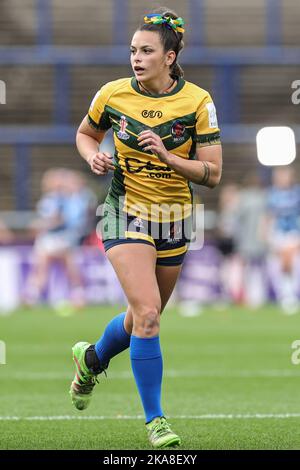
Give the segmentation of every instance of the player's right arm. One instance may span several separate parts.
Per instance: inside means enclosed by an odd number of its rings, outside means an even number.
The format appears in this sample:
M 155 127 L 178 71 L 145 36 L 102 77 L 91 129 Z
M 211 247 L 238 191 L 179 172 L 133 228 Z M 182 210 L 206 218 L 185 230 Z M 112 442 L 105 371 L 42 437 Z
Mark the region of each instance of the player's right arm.
M 82 121 L 78 129 L 76 137 L 76 142 L 77 148 L 80 154 L 87 162 L 90 166 L 93 172 L 98 175 L 105 175 L 110 170 L 114 170 L 114 166 L 112 162 L 112 156 L 108 153 L 99 151 L 99 146 L 103 140 L 106 132 L 106 130 L 97 130 L 91 127 L 87 114 Z
M 106 106 L 115 87 L 115 82 L 111 82 L 102 86 L 100 90 L 96 94 L 93 99 L 88 112 L 79 127 L 76 138 L 77 147 L 80 154 L 89 164 L 93 172 L 99 175 L 104 175 L 110 170 L 114 170 L 114 166 L 112 162 L 112 156 L 108 153 L 99 151 L 99 146 L 103 140 L 106 132 L 111 126 L 111 120 Z

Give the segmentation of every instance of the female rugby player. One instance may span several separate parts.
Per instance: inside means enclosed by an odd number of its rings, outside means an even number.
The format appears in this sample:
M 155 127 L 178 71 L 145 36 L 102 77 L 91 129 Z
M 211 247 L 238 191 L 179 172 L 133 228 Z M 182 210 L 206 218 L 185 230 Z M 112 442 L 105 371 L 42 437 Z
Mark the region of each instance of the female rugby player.
M 161 390 L 163 366 L 159 335 L 160 327 L 160 316 L 166 305 L 178 278 L 189 241 L 192 197 L 189 181 L 212 188 L 218 184 L 221 176 L 222 158 L 219 131 L 214 104 L 208 92 L 183 79 L 183 72 L 177 61 L 179 53 L 183 47 L 184 21 L 173 12 L 161 9 L 144 17 L 144 21 L 133 36 L 131 46 L 131 64 L 134 74 L 134 78 L 124 78 L 105 84 L 96 95 L 78 130 L 77 145 L 79 152 L 96 175 L 105 175 L 110 170 L 114 171 L 110 188 L 105 201 L 102 232 L 105 250 L 128 299 L 128 310 L 116 316 L 107 326 L 101 338 L 94 344 L 79 342 L 73 348 L 76 374 L 70 389 L 72 401 L 77 409 L 82 410 L 88 406 L 97 376 L 107 368 L 110 360 L 125 349 L 130 348 L 130 358 L 135 381 L 145 412 L 146 426 L 150 442 L 154 448 L 164 448 L 180 445 L 180 438 L 171 429 L 165 418 L 161 403 Z M 101 151 L 101 143 L 106 132 L 111 126 L 113 130 L 115 147 L 114 161 L 111 155 Z

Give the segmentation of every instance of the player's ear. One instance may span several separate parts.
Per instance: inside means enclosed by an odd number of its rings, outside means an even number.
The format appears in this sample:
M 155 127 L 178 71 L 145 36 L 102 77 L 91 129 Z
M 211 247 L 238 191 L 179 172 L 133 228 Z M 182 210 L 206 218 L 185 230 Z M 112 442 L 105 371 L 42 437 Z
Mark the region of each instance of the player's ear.
M 171 50 L 167 52 L 166 57 L 166 65 L 171 66 L 176 59 L 176 55 L 174 51 Z

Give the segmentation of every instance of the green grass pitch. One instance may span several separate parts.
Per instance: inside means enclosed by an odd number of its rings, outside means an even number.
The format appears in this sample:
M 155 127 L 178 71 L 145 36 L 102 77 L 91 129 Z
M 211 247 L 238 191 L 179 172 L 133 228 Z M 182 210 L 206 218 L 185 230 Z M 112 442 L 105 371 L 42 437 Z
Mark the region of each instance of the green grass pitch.
M 208 306 L 198 317 L 185 318 L 180 315 L 175 305 L 164 312 L 162 321 L 161 340 L 164 358 L 163 407 L 173 428 L 182 437 L 183 449 L 300 449 L 300 365 L 292 365 L 292 342 L 300 338 L 300 315 L 285 316 L 273 305 L 254 312 L 247 308 L 229 307 L 221 311 Z M 42 308 L 32 311 L 20 311 L 10 316 L 0 318 L 0 339 L 6 343 L 7 364 L 0 366 L 0 449 L 149 449 L 142 414 L 142 409 L 132 376 L 128 351 L 113 359 L 108 370 L 108 377 L 100 376 L 90 407 L 82 412 L 73 409 L 68 392 L 74 372 L 71 356 L 71 345 L 80 340 L 95 342 L 109 319 L 123 309 L 102 306 L 90 307 L 71 317 L 58 317 L 50 309 Z

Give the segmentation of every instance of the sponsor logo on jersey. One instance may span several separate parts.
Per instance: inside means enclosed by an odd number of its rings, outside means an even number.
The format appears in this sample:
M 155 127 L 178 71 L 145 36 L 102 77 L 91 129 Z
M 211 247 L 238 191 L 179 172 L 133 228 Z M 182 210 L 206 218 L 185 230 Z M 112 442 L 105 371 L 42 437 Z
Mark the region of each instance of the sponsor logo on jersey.
M 171 132 L 173 139 L 174 142 L 177 143 L 182 142 L 184 141 L 185 125 L 179 120 L 175 120 L 177 121 L 174 121 L 171 128 Z
M 126 129 L 128 125 L 128 123 L 126 117 L 123 115 L 122 115 L 119 122 L 120 126 L 120 131 L 118 131 L 117 135 L 120 139 L 124 140 L 128 140 L 130 136 L 126 133 Z
M 218 123 L 217 118 L 216 109 L 213 102 L 211 102 L 206 104 L 206 107 L 208 111 L 209 125 L 210 128 L 218 128 Z
M 147 175 L 147 178 L 158 179 L 162 178 L 163 179 L 171 179 L 171 174 L 169 173 L 157 173 L 152 172 Z
M 172 222 L 174 223 L 171 223 L 170 229 L 167 240 L 167 243 L 172 244 L 174 244 L 181 240 L 182 238 L 181 223 L 176 222 Z
M 126 168 L 129 173 L 138 173 L 142 171 L 144 169 L 150 171 L 170 172 L 172 171 L 170 167 L 166 166 L 165 167 L 158 165 L 154 165 L 150 160 L 145 163 L 135 158 L 125 158 L 125 162 Z
M 137 217 L 134 220 L 134 225 L 135 227 L 144 229 L 144 227 L 143 220 L 141 218 Z
M 144 118 L 156 118 L 156 117 L 160 119 L 161 117 L 162 119 L 163 113 L 161 111 L 157 110 L 158 111 L 152 110 L 143 110 L 142 113 L 141 113 Z
M 162 179 L 170 179 L 172 170 L 170 167 L 166 166 L 166 167 L 155 165 L 150 161 L 145 163 L 135 158 L 125 158 L 125 163 L 127 171 L 132 174 L 140 173 L 143 169 L 148 171 L 147 178 L 157 179 L 161 178 Z

